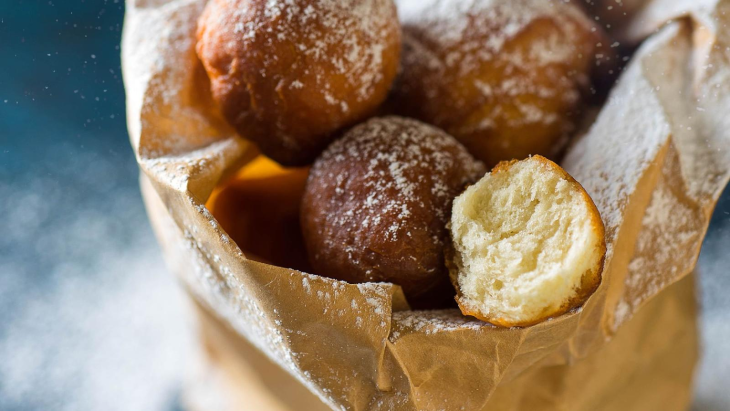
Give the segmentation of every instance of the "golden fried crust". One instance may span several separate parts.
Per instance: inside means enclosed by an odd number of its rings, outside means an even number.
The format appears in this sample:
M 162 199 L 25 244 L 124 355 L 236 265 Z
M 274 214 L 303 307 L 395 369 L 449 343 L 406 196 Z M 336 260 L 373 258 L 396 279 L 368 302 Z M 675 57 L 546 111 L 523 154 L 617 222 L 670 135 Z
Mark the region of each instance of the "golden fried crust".
M 492 324 L 504 327 L 524 327 L 540 323 L 550 318 L 554 318 L 583 305 L 599 286 L 601 282 L 605 259 L 606 248 L 605 239 L 605 228 L 599 212 L 592 199 L 577 181 L 561 167 L 545 157 L 536 155 L 531 157 L 538 161 L 553 172 L 557 172 L 578 190 L 583 197 L 590 210 L 590 216 L 593 229 L 597 237 L 601 239 L 599 252 L 602 257 L 597 264 L 592 277 L 583 277 L 583 282 L 575 297 L 566 301 L 557 309 L 553 311 L 545 311 L 540 317 L 529 320 L 531 321 L 516 322 L 503 318 L 493 316 L 478 310 L 463 301 L 458 282 L 459 269 L 458 256 L 449 240 L 445 253 L 446 259 L 446 265 L 449 271 L 449 277 L 457 293 L 455 299 L 462 313 Z M 501 161 L 492 169 L 491 173 L 507 172 L 519 160 Z
M 260 0 L 210 0 L 199 21 L 196 50 L 209 76 L 213 97 L 226 119 L 240 135 L 257 143 L 263 153 L 285 166 L 309 164 L 333 138 L 339 129 L 357 122 L 371 115 L 385 98 L 397 71 L 401 44 L 400 27 L 392 0 L 296 0 L 287 2 Z
M 507 2 L 478 0 L 467 6 L 454 7 L 452 12 L 435 15 L 427 5 L 403 16 L 404 47 L 402 57 L 402 73 L 394 86 L 393 99 L 399 113 L 439 126 L 462 142 L 476 158 L 492 166 L 500 161 L 540 154 L 553 157 L 559 154 L 567 141 L 580 107 L 582 93 L 587 93 L 592 69 L 596 66 L 596 55 L 599 50 L 609 50 L 609 40 L 578 9 L 569 4 L 539 0 L 514 0 Z M 445 0 L 423 0 L 427 3 L 441 3 Z M 454 0 L 455 3 L 468 3 L 462 0 Z
M 431 308 L 452 299 L 455 291 L 450 287 L 443 254 L 444 241 L 449 237 L 446 225 L 449 218 L 452 200 L 464 187 L 485 174 L 484 166 L 473 159 L 462 145 L 442 131 L 414 120 L 394 117 L 372 119 L 353 129 L 330 146 L 315 163 L 310 173 L 302 203 L 300 220 L 310 261 L 315 273 L 355 283 L 386 281 L 401 285 L 412 306 Z

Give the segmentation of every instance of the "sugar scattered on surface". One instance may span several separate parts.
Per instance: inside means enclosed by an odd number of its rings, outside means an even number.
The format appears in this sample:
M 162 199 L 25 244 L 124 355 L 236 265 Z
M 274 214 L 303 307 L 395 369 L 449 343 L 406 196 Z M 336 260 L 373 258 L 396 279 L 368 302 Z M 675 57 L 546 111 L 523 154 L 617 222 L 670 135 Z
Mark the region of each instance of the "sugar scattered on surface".
M 496 327 L 492 325 L 469 317 L 463 316 L 459 310 L 453 309 L 446 310 L 410 311 L 395 312 L 392 316 L 392 330 L 388 341 L 395 342 L 404 335 L 408 333 L 412 333 L 433 334 L 443 332 L 450 332 L 458 330 L 464 330 L 479 331 Z
M 128 157 L 115 153 L 124 146 L 113 142 L 115 135 L 102 132 L 83 137 L 103 139 L 105 143 L 93 148 L 59 139 L 36 154 L 51 164 L 46 170 L 34 164 L 23 165 L 11 179 L 0 183 L 0 217 L 3 233 L 0 246 L 0 410 L 132 410 L 147 411 L 174 408 L 186 368 L 186 361 L 195 351 L 195 337 L 190 327 L 191 316 L 184 293 L 166 269 L 139 198 L 135 168 Z
M 128 126 L 131 140 L 142 158 L 152 158 L 170 154 L 175 155 L 200 148 L 231 136 L 230 130 L 219 127 L 211 115 L 210 108 L 199 105 L 196 76 L 199 64 L 194 51 L 197 20 L 205 5 L 205 0 L 177 0 L 158 4 L 149 1 L 127 9 L 122 49 L 122 61 L 127 98 Z
M 629 65 L 591 129 L 576 145 L 569 150 L 561 165 L 583 186 L 594 201 L 601 214 L 606 229 L 607 255 L 606 260 L 610 260 L 629 199 L 633 195 L 639 181 L 659 152 L 668 140 L 671 130 L 660 102 L 653 91 L 654 87 L 641 75 L 642 67 L 639 58 Z M 648 49 L 655 46 L 650 44 L 643 46 Z M 640 51 L 640 55 L 646 55 L 646 51 Z
M 629 264 L 627 276 L 624 281 L 625 289 L 615 313 L 613 328 L 616 329 L 632 315 L 647 301 L 663 289 L 689 272 L 694 267 L 694 260 L 686 253 L 693 254 L 699 251 L 701 218 L 698 214 L 698 210 L 691 208 L 677 197 L 663 180 L 653 192 L 651 201 L 642 220 L 642 230 L 637 240 L 635 255 Z

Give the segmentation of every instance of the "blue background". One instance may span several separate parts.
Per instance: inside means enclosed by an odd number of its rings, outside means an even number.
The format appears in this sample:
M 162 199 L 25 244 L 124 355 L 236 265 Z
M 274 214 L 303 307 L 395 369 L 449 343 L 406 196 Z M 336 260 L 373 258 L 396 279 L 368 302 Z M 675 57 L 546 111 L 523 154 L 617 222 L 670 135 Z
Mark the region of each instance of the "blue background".
M 138 189 L 138 172 L 126 131 L 124 94 L 120 65 L 120 45 L 124 8 L 122 0 L 56 1 L 0 0 L 0 410 L 178 410 L 180 392 L 186 372 L 186 358 L 194 354 L 194 342 L 188 331 L 189 312 L 176 282 L 166 271 L 147 221 Z M 698 410 L 730 410 L 730 395 L 725 387 L 730 379 L 730 351 L 729 297 L 730 194 L 725 193 L 716 211 L 700 262 L 705 349 L 694 408 Z

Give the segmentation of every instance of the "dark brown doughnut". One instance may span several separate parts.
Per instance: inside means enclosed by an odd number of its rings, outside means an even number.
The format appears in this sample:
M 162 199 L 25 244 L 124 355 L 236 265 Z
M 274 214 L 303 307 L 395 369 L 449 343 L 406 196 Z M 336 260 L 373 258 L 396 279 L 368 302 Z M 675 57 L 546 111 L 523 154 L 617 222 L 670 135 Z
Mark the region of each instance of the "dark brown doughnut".
M 370 282 L 392 282 L 401 286 L 412 304 L 429 306 L 429 302 L 421 300 L 441 293 L 452 299 L 454 291 L 450 288 L 443 255 L 444 245 L 448 238 L 447 223 L 453 198 L 485 172 L 484 166 L 469 155 L 465 148 L 445 132 L 415 120 L 397 117 L 373 118 L 354 128 L 327 148 L 311 169 L 301 207 L 301 225 L 310 261 L 315 273 L 355 283 Z

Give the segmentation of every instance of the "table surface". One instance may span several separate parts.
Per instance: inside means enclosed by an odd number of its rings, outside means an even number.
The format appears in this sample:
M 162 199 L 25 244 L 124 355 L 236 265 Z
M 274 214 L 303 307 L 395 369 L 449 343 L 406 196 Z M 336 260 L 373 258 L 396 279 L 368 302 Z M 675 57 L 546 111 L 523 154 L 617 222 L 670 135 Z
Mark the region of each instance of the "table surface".
M 191 316 L 179 286 L 166 270 L 146 218 L 137 184 L 138 171 L 127 138 L 119 52 L 124 6 L 121 0 L 34 1 L 3 0 L 0 5 L 0 196 L 0 410 L 179 410 L 180 385 L 186 357 L 193 353 L 194 343 L 187 330 Z M 730 305 L 728 268 L 730 264 L 730 191 L 724 195 L 716 211 L 700 258 L 703 352 L 693 410 L 730 410 L 730 356 L 723 351 L 730 348 Z

